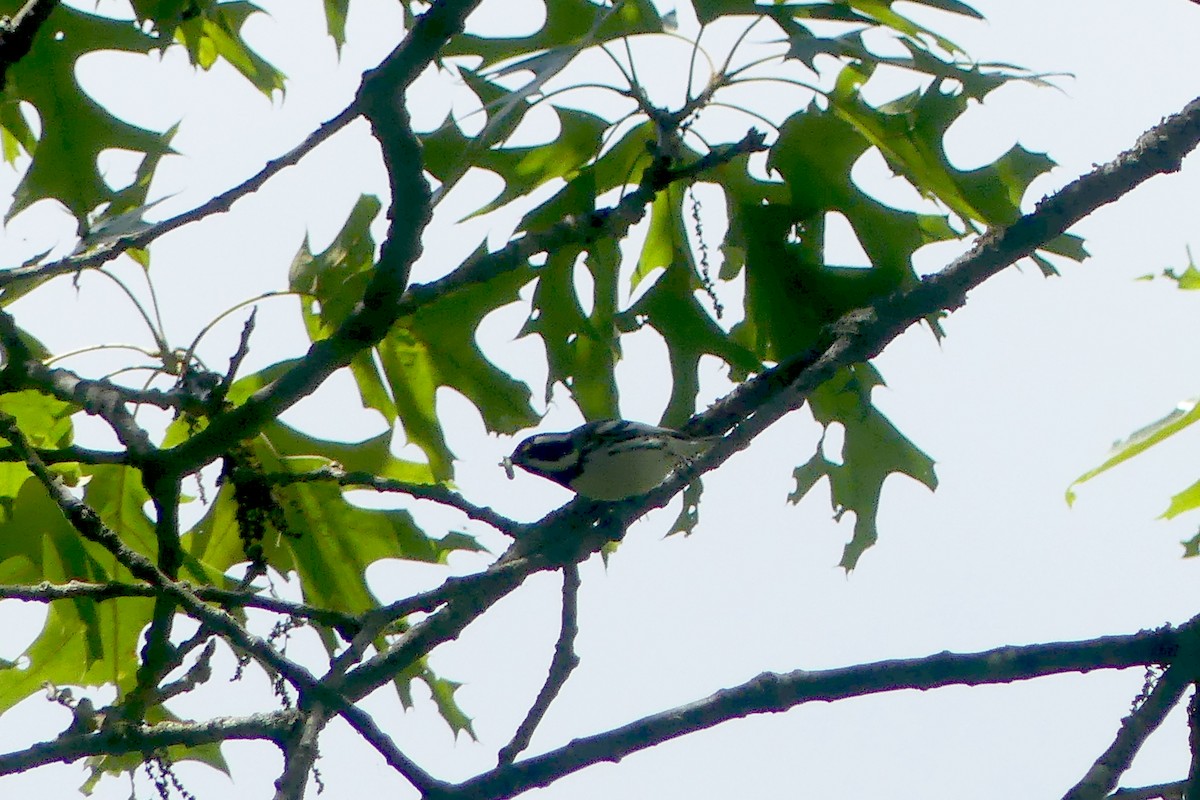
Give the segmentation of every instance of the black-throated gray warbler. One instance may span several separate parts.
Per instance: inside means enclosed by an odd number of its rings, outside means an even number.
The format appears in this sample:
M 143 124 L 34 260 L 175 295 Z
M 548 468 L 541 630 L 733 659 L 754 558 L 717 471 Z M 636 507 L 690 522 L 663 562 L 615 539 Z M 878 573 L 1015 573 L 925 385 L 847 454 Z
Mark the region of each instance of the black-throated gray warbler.
M 616 501 L 643 494 L 661 484 L 670 474 L 707 450 L 719 437 L 691 437 L 671 429 L 623 420 L 601 420 L 587 423 L 569 432 L 535 434 L 522 441 L 510 457 L 501 462 L 511 479 L 513 465 L 554 481 L 582 496 L 597 500 Z

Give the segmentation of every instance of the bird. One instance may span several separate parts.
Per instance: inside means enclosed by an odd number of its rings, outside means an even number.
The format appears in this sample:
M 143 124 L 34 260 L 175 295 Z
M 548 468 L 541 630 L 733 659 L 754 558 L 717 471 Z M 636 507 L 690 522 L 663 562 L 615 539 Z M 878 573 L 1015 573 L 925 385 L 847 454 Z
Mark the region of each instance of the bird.
M 693 437 L 673 429 L 620 419 L 606 419 L 586 423 L 568 432 L 534 434 L 523 440 L 501 464 L 510 479 L 514 478 L 513 465 L 555 482 L 588 499 L 604 501 L 618 501 L 643 494 L 657 487 L 673 472 L 686 465 L 709 449 L 721 436 Z

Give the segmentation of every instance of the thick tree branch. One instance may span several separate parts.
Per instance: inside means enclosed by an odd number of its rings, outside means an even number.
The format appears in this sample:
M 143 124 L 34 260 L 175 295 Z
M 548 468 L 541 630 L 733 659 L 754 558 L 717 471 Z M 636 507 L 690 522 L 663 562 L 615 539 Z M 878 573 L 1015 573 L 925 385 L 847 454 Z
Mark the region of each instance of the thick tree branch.
M 315 762 L 319 755 L 318 742 L 319 735 L 328 719 L 324 714 L 310 710 L 305 715 L 303 723 L 296 728 L 295 735 L 284 744 L 284 768 L 280 777 L 275 781 L 276 791 L 273 800 L 300 800 L 304 795 L 309 775 Z
M 481 800 L 510 797 L 533 788 L 544 786 L 597 762 L 618 761 L 628 755 L 669 740 L 751 714 L 781 712 L 807 702 L 825 702 L 905 689 L 929 689 L 952 685 L 979 685 L 1006 683 L 1061 673 L 1123 668 L 1169 662 L 1198 635 L 1196 619 L 1182 627 L 1076 642 L 1007 647 L 971 654 L 943 653 L 923 658 L 879 662 L 844 668 L 811 672 L 800 670 L 785 674 L 765 673 L 742 685 L 723 690 L 707 698 L 651 716 L 601 734 L 575 739 L 569 745 L 510 765 L 504 765 L 453 787 L 452 796 Z
M 1188 775 L 1184 797 L 1195 798 L 1200 797 L 1200 681 L 1193 680 L 1192 687 L 1193 693 L 1188 705 L 1188 719 L 1190 758 Z
M 1119 789 L 1108 796 L 1108 800 L 1184 800 L 1185 780 L 1169 783 L 1140 787 L 1123 788 Z
M 356 102 L 360 111 L 370 121 L 382 148 L 392 190 L 389 233 L 382 245 L 379 261 L 361 302 L 339 328 L 327 339 L 314 343 L 296 366 L 229 412 L 214 418 L 206 429 L 166 454 L 163 460 L 170 471 L 182 474 L 201 468 L 235 442 L 245 438 L 321 385 L 330 374 L 349 363 L 355 354 L 379 341 L 399 316 L 398 301 L 407 284 L 409 268 L 421 252 L 420 238 L 430 217 L 429 188 L 423 174 L 420 147 L 408 121 L 404 93 L 410 83 L 426 68 L 449 38 L 462 29 L 466 16 L 477 6 L 479 0 L 441 0 L 419 17 L 411 32 L 377 69 L 365 76 Z

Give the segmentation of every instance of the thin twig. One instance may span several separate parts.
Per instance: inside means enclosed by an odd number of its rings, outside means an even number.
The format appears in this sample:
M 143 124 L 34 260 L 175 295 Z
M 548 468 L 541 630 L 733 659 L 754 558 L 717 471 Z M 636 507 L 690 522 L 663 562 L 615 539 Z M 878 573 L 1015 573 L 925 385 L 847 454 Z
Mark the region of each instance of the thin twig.
M 470 518 L 483 522 L 511 537 L 519 537 L 526 526 L 487 507 L 474 504 L 455 492 L 439 484 L 417 484 L 381 477 L 366 471 L 345 471 L 333 466 L 326 466 L 311 471 L 296 473 L 267 473 L 261 477 L 269 483 L 281 485 L 300 483 L 330 481 L 344 487 L 359 487 L 381 492 L 404 493 L 419 499 L 431 501 L 457 509 Z
M 289 152 L 269 162 L 254 176 L 191 210 L 151 225 L 135 234 L 119 238 L 89 253 L 69 256 L 48 264 L 37 264 L 0 271 L 0 288 L 25 280 L 40 280 L 66 274 L 76 274 L 83 270 L 97 268 L 130 250 L 144 248 L 165 234 L 212 215 L 228 211 L 237 200 L 255 192 L 277 173 L 297 163 L 312 150 L 358 118 L 359 112 L 353 102 L 337 115 L 320 126 Z
M 127 452 L 101 451 L 74 445 L 68 445 L 63 447 L 53 449 L 31 448 L 41 461 L 46 464 L 79 463 L 93 465 L 114 465 L 129 464 L 130 458 Z M 11 447 L 0 447 L 0 462 L 11 462 L 24 461 L 24 457 Z
M 1182 663 L 1174 665 L 1163 674 L 1147 697 L 1123 720 L 1113 742 L 1089 769 L 1082 779 L 1063 796 L 1063 800 L 1101 800 L 1116 788 L 1122 774 L 1129 768 L 1135 756 L 1151 733 L 1158 728 L 1182 697 L 1191 681 L 1187 672 L 1191 659 L 1185 655 Z
M 580 579 L 578 564 L 569 564 L 562 567 L 563 579 L 561 624 L 560 632 L 546 680 L 528 713 L 509 743 L 498 752 L 498 764 L 511 764 L 519 753 L 527 748 L 536 729 L 579 661 L 573 645 L 578 632 L 577 614 Z
M 255 608 L 290 617 L 297 617 L 334 630 L 348 640 L 361 628 L 361 621 L 356 617 L 346 613 L 248 592 L 241 592 L 205 586 L 191 587 L 198 599 L 228 608 Z M 126 597 L 155 597 L 159 592 L 155 587 L 145 584 L 134 584 L 115 581 L 103 583 L 96 583 L 75 580 L 62 584 L 46 582 L 29 585 L 0 585 L 0 600 L 13 599 L 28 601 L 47 602 L 67 599 L 86 598 L 97 602 Z
M 223 385 L 228 386 L 232 384 L 239 370 L 242 363 L 249 352 L 249 341 L 256 325 L 257 307 L 254 307 L 245 322 L 239 340 L 238 348 L 230 360 L 229 366 L 224 378 Z

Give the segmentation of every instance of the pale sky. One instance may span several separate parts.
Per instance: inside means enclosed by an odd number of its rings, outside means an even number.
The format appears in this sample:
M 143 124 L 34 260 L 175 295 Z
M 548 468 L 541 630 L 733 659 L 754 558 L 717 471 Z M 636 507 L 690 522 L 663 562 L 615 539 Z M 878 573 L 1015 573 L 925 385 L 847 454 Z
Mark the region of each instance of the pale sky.
M 836 566 L 853 522 L 833 523 L 822 484 L 798 508 L 785 504 L 792 466 L 806 461 L 820 432 L 805 411 L 792 415 L 706 479 L 701 525 L 692 537 L 662 538 L 678 506 L 639 522 L 605 570 L 597 557 L 583 565 L 578 668 L 532 743 L 536 753 L 743 682 L 765 670 L 819 669 L 877 660 L 1132 632 L 1190 618 L 1199 564 L 1179 558 L 1197 520 L 1156 521 L 1171 495 L 1196 480 L 1193 434 L 1084 487 L 1073 510 L 1063 500 L 1070 481 L 1103 459 L 1108 444 L 1200 393 L 1200 376 L 1188 344 L 1199 331 L 1198 296 L 1133 278 L 1185 263 L 1185 245 L 1200 246 L 1195 227 L 1200 174 L 1193 156 L 1178 175 L 1158 178 L 1076 227 L 1094 257 L 1047 281 L 1032 266 L 1009 270 L 980 287 L 946 323 L 949 336 L 940 346 L 925 330 L 911 329 L 875 361 L 889 383 L 874 399 L 899 427 L 937 461 L 937 493 L 899 477 L 885 485 L 878 543 L 848 577 Z M 1109 742 L 1144 679 L 1140 671 L 1049 678 L 1017 685 L 888 694 L 738 721 L 581 773 L 536 794 L 540 799 L 919 796 L 924 800 L 1058 796 L 1078 780 Z M 1126 4 L 980 0 L 983 23 L 928 13 L 921 18 L 981 60 L 1005 61 L 1050 74 L 1061 90 L 1016 86 L 999 90 L 952 130 L 947 147 L 957 167 L 975 167 L 1019 141 L 1030 150 L 1047 151 L 1062 165 L 1032 188 L 1026 205 L 1132 145 L 1140 133 L 1196 96 L 1194 41 L 1200 6 L 1180 0 Z M 270 2 L 252 37 L 293 80 L 286 100 L 272 105 L 225 73 L 189 79 L 180 90 L 128 57 L 122 74 L 80 78 L 118 113 L 160 130 L 187 115 L 161 179 L 164 214 L 178 213 L 239 182 L 345 106 L 361 72 L 389 49 L 398 14 L 385 0 L 356 0 L 341 64 L 320 34 L 320 4 Z M 287 266 L 307 230 L 315 250 L 323 248 L 360 192 L 386 191 L 364 124 L 359 122 L 225 215 L 163 239 L 154 246 L 155 279 L 172 334 L 181 344 L 233 299 L 284 286 Z M 537 692 L 557 633 L 558 579 L 541 574 L 432 656 L 436 670 L 467 685 L 457 694 L 482 741 L 454 740 L 426 701 L 404 714 L 393 696 L 377 693 L 366 705 L 404 750 L 436 776 L 455 780 L 490 767 Z M 568 500 L 567 492 L 527 474 L 510 484 L 495 466 L 515 440 L 490 436 L 461 399 L 446 398 L 451 448 L 460 456 L 457 480 L 467 497 L 528 520 Z M 16 317 L 58 350 L 93 340 L 96 321 L 90 306 L 112 288 L 86 275 L 79 293 L 64 278 L 15 305 Z M 330 798 L 368 790 L 413 795 L 370 748 L 336 724 L 323 741 L 320 768 Z M 198 799 L 268 797 L 280 763 L 273 746 L 236 743 L 225 748 L 237 783 L 201 766 L 179 765 L 178 772 Z M 666 396 L 653 343 L 630 348 L 621 372 L 625 416 L 654 421 Z M 1186 733 L 1178 713 L 1150 742 L 1121 785 L 1162 783 L 1187 775 Z M 328 413 L 349 383 L 337 380 L 287 415 L 317 435 L 355 440 L 380 430 L 379 420 Z M 489 234 L 503 241 L 512 218 L 500 216 L 432 229 L 421 270 L 443 269 Z M 69 238 L 73 225 L 43 208 L 15 221 L 0 246 L 4 265 Z M 303 351 L 294 299 L 260 303 L 259 328 L 274 346 L 251 354 L 249 369 Z M 66 712 L 34 697 L 0 723 L 0 751 L 65 729 Z M 428 566 L 380 565 L 370 575 L 385 602 L 437 584 L 449 571 Z M 535 341 L 509 342 L 521 318 L 490 319 L 481 340 L 500 365 L 513 369 L 540 357 Z M 85 771 L 61 766 L 0 780 L 4 791 L 69 798 Z M 265 682 L 246 678 L 215 701 L 184 698 L 174 708 L 184 717 L 243 711 Z M 138 321 L 114 292 L 103 316 L 105 341 L 145 340 Z M 212 336 L 210 358 L 228 357 L 244 317 L 235 315 Z M 571 428 L 578 413 L 561 401 L 539 429 Z M 93 796 L 105 800 L 128 797 L 128 783 L 108 778 Z M 924 252 L 923 271 L 938 269 L 963 247 Z M 433 97 L 416 115 L 433 123 L 444 110 Z M 424 510 L 426 521 L 462 525 L 457 515 Z M 454 573 L 483 567 L 479 557 L 453 560 Z M 504 539 L 470 525 L 497 552 Z M 0 646 L 0 657 L 15 658 L 25 641 Z M 298 12 L 314 37 L 291 32 Z M 706 402 L 723 391 L 715 369 Z M 543 374 L 523 372 L 538 392 Z M 482 179 L 462 190 L 487 193 Z

